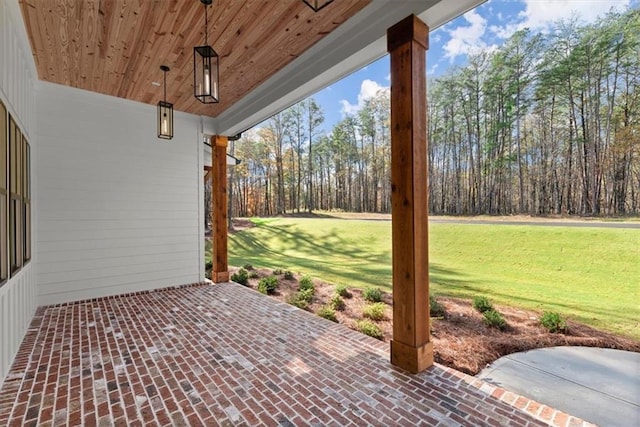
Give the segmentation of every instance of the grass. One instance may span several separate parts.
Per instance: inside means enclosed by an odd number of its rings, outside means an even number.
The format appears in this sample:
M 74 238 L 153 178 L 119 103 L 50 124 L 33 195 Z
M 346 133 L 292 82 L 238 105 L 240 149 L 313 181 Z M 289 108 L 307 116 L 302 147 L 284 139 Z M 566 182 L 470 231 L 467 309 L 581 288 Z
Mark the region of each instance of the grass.
M 640 339 L 639 307 L 640 249 L 640 229 L 551 226 L 490 225 L 435 223 L 430 225 L 430 274 L 431 288 L 436 295 L 472 298 L 481 294 L 495 303 L 546 311 L 555 311 L 570 319 Z M 270 218 L 254 220 L 256 227 L 231 235 L 229 241 L 230 264 L 239 266 L 250 262 L 253 266 L 269 267 L 285 265 L 292 270 L 318 277 L 331 283 L 361 288 L 374 286 L 391 291 L 391 227 L 389 221 L 324 218 Z

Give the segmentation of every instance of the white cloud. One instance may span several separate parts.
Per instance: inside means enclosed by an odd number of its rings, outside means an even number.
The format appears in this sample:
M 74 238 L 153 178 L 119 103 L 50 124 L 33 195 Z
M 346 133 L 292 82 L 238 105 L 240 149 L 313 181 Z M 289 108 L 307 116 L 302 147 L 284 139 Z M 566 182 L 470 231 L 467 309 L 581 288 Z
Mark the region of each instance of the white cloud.
M 486 49 L 487 45 L 482 39 L 487 27 L 487 20 L 480 15 L 475 10 L 471 10 L 463 15 L 464 19 L 471 25 L 465 26 L 459 26 L 453 29 L 447 31 L 451 37 L 444 46 L 445 55 L 452 63 L 457 56 L 464 55 Z
M 389 86 L 383 86 L 372 80 L 366 79 L 361 84 L 360 93 L 359 91 L 357 104 L 352 104 L 346 100 L 340 100 L 341 106 L 342 104 L 341 112 L 343 116 L 351 115 L 355 114 L 363 108 L 365 101 L 376 96 L 380 90 L 389 90 Z
M 595 21 L 597 17 L 605 14 L 612 9 L 618 11 L 625 11 L 629 6 L 632 0 L 524 0 L 525 10 L 518 14 L 518 18 L 519 22 L 508 24 L 504 26 L 491 26 L 490 30 L 499 37 L 505 39 L 509 37 L 516 31 L 527 27 L 535 31 L 547 32 L 552 24 L 562 19 L 568 19 L 574 16 L 587 23 Z

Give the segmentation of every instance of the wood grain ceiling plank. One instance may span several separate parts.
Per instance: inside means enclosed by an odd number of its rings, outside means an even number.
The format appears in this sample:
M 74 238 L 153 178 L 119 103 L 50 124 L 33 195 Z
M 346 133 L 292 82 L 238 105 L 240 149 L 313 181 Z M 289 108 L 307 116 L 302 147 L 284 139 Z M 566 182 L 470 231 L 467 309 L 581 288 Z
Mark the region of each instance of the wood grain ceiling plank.
M 25 25 L 34 60 L 39 78 L 43 78 L 40 69 L 44 61 L 42 48 L 40 26 L 35 25 L 33 16 L 38 12 L 32 2 L 27 0 L 20 0 L 19 4 Z
M 136 15 L 132 11 L 135 5 L 133 0 L 114 0 L 114 5 L 116 14 L 112 23 L 112 27 L 109 31 L 109 44 L 108 55 L 111 59 L 111 69 L 104 70 L 107 74 L 98 82 L 100 88 L 98 91 L 104 93 L 110 92 L 115 96 L 119 96 L 118 91 L 128 63 L 131 56 L 130 50 L 136 33 L 135 24 Z
M 79 86 L 83 88 L 88 88 L 91 83 L 90 77 L 95 63 L 100 60 L 99 55 L 99 36 L 100 32 L 99 11 L 99 2 L 94 0 L 83 3 L 83 7 L 79 9 L 81 12 L 81 16 L 77 18 L 82 22 L 80 39 L 78 41 L 80 47 Z
M 93 76 L 91 83 L 91 90 L 103 93 L 106 93 L 108 83 L 112 78 L 116 78 L 118 60 L 121 56 L 121 48 L 120 43 L 117 38 L 123 20 L 122 15 L 122 6 L 117 3 L 117 0 L 100 0 L 99 7 L 99 37 L 97 41 L 99 43 L 100 61 L 94 63 L 92 72 Z
M 84 13 L 83 8 L 90 5 L 84 2 L 78 3 L 73 2 L 68 4 L 67 15 L 70 19 L 67 20 L 69 38 L 70 68 L 70 79 L 80 85 L 84 84 L 83 83 L 80 77 L 82 64 L 84 61 L 82 54 L 82 46 L 81 42 L 82 32 L 82 18 Z
M 64 84 L 63 80 L 57 78 L 60 74 L 58 68 L 57 69 L 59 62 L 56 57 L 60 54 L 59 46 L 56 42 L 54 32 L 56 27 L 53 21 L 54 16 L 51 4 L 50 6 L 38 11 L 36 15 L 36 25 L 44 29 L 42 36 L 41 43 L 45 46 L 43 55 L 46 59 L 46 65 L 43 71 L 48 78 L 55 83 Z

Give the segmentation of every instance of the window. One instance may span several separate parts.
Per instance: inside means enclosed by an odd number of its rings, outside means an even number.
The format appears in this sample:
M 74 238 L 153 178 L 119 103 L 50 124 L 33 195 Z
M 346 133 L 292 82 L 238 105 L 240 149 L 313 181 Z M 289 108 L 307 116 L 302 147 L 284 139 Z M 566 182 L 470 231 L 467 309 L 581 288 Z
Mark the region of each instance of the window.
M 25 265 L 31 258 L 31 201 L 30 197 L 31 193 L 30 176 L 30 146 L 26 139 L 23 136 L 23 168 L 22 166 L 23 176 L 22 178 L 23 182 L 23 216 L 22 220 L 24 225 L 23 242 L 23 258 Z
M 21 269 L 23 265 L 31 259 L 31 196 L 30 173 L 30 147 L 25 137 L 5 106 L 0 101 L 0 164 L 2 168 L 0 176 L 0 285 L 4 284 L 9 277 Z
M 0 165 L 2 173 L 0 173 L 0 285 L 4 283 L 8 278 L 8 243 L 7 226 L 8 220 L 7 216 L 8 208 L 8 179 L 7 154 L 8 150 L 7 137 L 7 110 L 0 101 Z
M 22 267 L 23 257 L 22 245 L 23 241 L 22 216 L 23 218 L 22 199 L 22 135 L 14 120 L 9 115 L 9 189 L 9 246 L 10 268 L 11 275 Z

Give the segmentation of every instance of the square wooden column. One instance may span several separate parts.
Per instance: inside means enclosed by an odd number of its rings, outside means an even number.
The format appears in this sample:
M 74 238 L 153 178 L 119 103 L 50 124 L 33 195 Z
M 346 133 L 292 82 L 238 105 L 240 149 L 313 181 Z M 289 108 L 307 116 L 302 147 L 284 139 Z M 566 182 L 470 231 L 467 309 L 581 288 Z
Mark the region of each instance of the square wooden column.
M 211 175 L 212 183 L 212 223 L 212 261 L 213 265 L 212 270 L 212 280 L 217 283 L 229 281 L 228 260 L 227 243 L 228 245 L 227 224 L 227 156 L 226 152 L 229 139 L 225 136 L 214 136 L 212 139 L 212 171 Z
M 391 67 L 391 156 L 392 206 L 393 296 L 393 337 L 391 343 L 391 363 L 415 374 L 433 365 L 433 346 L 430 340 L 429 320 L 428 233 L 427 153 L 426 106 L 426 51 L 428 47 L 428 26 L 413 14 L 387 30 L 387 36 Z

